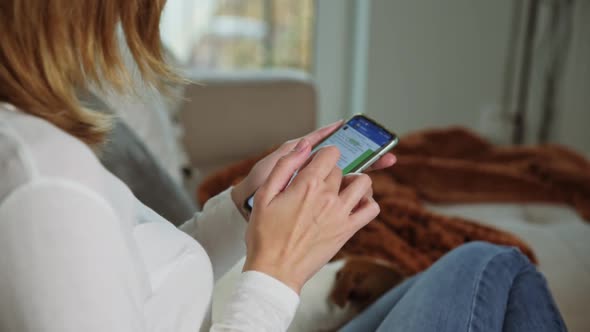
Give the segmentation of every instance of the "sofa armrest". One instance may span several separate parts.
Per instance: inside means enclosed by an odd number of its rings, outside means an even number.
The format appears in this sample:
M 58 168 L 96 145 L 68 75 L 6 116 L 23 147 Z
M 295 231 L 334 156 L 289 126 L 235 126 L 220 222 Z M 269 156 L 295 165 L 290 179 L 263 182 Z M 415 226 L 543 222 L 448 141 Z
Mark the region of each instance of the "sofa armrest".
M 314 85 L 306 74 L 294 71 L 276 71 L 264 70 L 222 74 L 206 74 L 197 72 L 187 73 L 193 83 L 187 86 L 185 96 L 188 100 L 181 108 L 179 116 L 184 128 L 184 141 L 191 164 L 205 174 L 228 164 L 261 152 L 272 146 L 302 135 L 313 130 L 316 124 L 316 93 Z

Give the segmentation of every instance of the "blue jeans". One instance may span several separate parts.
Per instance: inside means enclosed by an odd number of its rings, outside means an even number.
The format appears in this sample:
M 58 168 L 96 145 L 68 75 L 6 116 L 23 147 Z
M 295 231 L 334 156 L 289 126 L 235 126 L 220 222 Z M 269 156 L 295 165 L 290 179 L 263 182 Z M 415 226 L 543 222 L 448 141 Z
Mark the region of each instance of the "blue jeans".
M 521 252 L 513 248 L 498 246 L 482 242 L 472 242 L 457 248 L 444 256 L 423 273 L 409 279 L 390 291 L 341 329 L 342 332 L 394 331 L 413 332 L 460 332 L 464 331 L 475 332 L 492 331 L 517 332 L 545 332 L 568 331 L 548 289 L 544 278 Z

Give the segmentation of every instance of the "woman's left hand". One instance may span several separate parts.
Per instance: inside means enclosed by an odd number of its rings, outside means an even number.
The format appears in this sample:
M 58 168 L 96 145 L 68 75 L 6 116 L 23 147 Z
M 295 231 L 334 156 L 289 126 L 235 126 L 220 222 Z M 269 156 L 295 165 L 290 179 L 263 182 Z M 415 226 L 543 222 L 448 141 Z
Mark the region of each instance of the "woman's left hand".
M 302 137 L 285 142 L 279 148 L 256 163 L 246 178 L 233 187 L 231 195 L 234 202 L 240 211 L 245 215 L 243 207 L 244 202 L 262 185 L 269 175 L 279 159 L 289 153 L 301 139 L 305 139 L 313 147 L 334 132 L 342 124 L 342 120 L 336 122 L 321 128 Z M 386 153 L 366 171 L 371 171 L 386 168 L 392 166 L 396 161 L 395 156 L 390 153 Z

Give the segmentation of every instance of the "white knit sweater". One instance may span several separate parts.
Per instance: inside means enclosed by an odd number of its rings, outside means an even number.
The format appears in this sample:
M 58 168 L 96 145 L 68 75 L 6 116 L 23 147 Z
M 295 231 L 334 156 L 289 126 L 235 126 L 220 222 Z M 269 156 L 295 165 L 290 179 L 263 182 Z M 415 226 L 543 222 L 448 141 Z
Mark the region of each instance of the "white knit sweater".
M 80 141 L 45 121 L 21 112 L 6 104 L 0 104 L 0 331 L 76 331 L 96 332 L 171 331 L 178 332 L 208 329 L 213 282 L 245 254 L 244 233 L 247 225 L 231 200 L 228 190 L 210 200 L 201 212 L 178 229 L 137 200 L 127 186 L 103 168 L 90 149 Z M 285 331 L 291 322 L 299 300 L 298 295 L 287 286 L 267 275 L 253 271 L 241 274 L 237 287 L 221 321 L 210 327 L 212 331 Z

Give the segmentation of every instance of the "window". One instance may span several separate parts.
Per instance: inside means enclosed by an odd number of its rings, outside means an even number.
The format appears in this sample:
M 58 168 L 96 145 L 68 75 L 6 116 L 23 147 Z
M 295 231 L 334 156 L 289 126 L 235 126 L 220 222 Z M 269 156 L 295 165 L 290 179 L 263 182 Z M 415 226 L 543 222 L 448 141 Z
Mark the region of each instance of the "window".
M 164 44 L 173 55 L 182 63 L 194 68 L 226 71 L 231 70 L 266 68 L 292 68 L 310 72 L 313 58 L 314 0 L 168 0 L 162 18 L 161 31 Z

